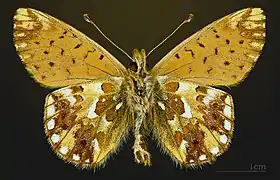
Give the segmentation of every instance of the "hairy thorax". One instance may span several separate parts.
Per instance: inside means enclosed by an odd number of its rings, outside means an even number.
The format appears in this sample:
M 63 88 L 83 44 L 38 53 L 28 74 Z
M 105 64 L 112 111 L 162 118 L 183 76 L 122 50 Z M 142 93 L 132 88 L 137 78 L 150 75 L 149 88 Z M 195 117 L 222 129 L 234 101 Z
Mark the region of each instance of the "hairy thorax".
M 129 84 L 127 84 L 127 88 L 125 94 L 127 96 L 125 96 L 131 111 L 132 112 L 136 115 L 136 117 L 135 121 L 137 121 L 137 117 L 141 116 L 141 120 L 143 121 L 149 109 L 152 104 L 153 98 L 152 92 L 154 83 L 155 83 L 155 79 L 151 76 L 149 76 L 141 77 L 137 75 L 135 76 L 128 76 L 129 80 Z

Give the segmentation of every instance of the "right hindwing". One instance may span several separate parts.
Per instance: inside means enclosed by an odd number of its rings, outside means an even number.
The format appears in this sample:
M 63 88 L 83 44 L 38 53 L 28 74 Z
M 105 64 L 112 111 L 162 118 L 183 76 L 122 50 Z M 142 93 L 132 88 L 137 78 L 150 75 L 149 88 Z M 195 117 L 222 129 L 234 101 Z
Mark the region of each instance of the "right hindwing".
M 169 79 L 164 82 L 160 82 L 154 95 L 154 104 L 150 112 L 150 117 L 152 121 L 153 132 L 161 147 L 171 156 L 173 160 L 181 166 L 199 166 L 206 163 L 211 163 L 215 161 L 216 157 L 225 152 L 228 148 L 233 135 L 234 119 L 234 115 L 233 100 L 229 94 L 220 90 L 186 81 L 175 79 Z

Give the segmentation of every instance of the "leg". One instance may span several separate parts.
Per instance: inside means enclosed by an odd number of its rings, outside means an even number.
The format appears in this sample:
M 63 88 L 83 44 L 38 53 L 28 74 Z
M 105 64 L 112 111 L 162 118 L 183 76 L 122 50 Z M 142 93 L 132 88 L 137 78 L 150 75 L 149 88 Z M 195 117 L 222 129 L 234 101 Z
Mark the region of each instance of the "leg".
M 139 119 L 141 118 L 137 118 L 135 122 L 135 129 L 134 134 L 135 138 L 134 147 L 133 145 L 135 161 L 138 163 L 143 163 L 145 167 L 146 166 L 150 166 L 151 164 L 151 160 L 150 154 L 147 149 L 147 139 L 146 135 L 147 133 L 145 129 L 141 120 Z M 138 121 L 139 120 L 141 121 Z

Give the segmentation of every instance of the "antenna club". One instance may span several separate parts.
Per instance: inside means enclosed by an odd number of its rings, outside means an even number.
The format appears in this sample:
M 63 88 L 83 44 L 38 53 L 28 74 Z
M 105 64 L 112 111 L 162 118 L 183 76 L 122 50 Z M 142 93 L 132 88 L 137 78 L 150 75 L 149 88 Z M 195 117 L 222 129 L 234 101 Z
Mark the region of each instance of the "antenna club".
M 83 15 L 83 16 L 86 22 L 90 23 L 91 21 L 91 20 L 88 14 L 86 13 L 84 14 Z
M 188 15 L 187 19 L 184 20 L 183 23 L 187 23 L 191 22 L 194 16 L 195 15 L 191 13 L 189 14 Z

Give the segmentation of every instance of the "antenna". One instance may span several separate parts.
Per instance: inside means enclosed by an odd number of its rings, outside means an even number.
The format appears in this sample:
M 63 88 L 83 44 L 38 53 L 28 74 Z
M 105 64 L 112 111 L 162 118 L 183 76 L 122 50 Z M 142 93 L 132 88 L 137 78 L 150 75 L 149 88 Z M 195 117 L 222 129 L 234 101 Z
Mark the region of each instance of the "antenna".
M 86 22 L 87 22 L 93 25 L 101 34 L 104 38 L 105 38 L 118 49 L 123 53 L 130 59 L 134 62 L 136 61 L 127 53 L 117 45 L 104 34 L 99 28 L 90 18 L 88 14 L 84 14 L 83 16 Z
M 170 34 L 157 45 L 151 50 L 147 53 L 146 57 L 147 57 L 156 49 L 160 46 L 166 41 L 175 33 L 185 24 L 191 22 L 192 19 L 194 15 L 193 14 L 189 14 L 187 18 L 188 19 L 186 19 L 178 26 L 177 27 L 174 31 Z

